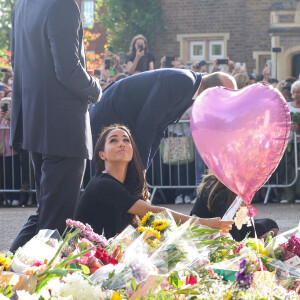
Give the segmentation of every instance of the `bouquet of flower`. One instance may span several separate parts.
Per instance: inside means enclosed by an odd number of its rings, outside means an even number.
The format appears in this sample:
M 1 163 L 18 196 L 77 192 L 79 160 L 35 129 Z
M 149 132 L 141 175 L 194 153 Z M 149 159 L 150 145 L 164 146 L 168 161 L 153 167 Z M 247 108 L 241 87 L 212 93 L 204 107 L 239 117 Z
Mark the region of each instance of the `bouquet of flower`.
M 17 250 L 12 260 L 11 268 L 14 272 L 21 273 L 25 273 L 26 269 L 32 265 L 38 262 L 50 261 L 54 257 L 62 242 L 60 236 L 58 232 L 53 230 L 40 230 L 38 234 L 35 236 L 22 247 Z

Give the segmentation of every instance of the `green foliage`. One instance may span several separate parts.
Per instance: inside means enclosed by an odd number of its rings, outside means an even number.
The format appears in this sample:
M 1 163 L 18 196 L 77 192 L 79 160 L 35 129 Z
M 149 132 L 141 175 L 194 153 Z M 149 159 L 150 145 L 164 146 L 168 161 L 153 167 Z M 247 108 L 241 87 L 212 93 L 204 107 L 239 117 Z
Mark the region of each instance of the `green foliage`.
M 0 19 L 0 50 L 9 50 L 10 48 L 11 25 L 11 18 L 13 10 L 14 7 L 17 0 L 1 0 L 0 3 L 0 12 L 1 10 Z
M 177 271 L 174 272 L 169 275 L 169 283 L 175 287 L 176 288 L 181 288 L 179 287 L 183 286 L 183 282 L 181 281 Z
M 130 43 L 133 37 L 138 34 L 143 34 L 147 39 L 150 49 L 158 33 L 165 28 L 161 19 L 161 9 L 159 1 L 160 0 L 95 0 L 96 7 L 96 15 L 95 17 L 96 21 L 100 21 L 101 25 L 107 28 L 108 40 L 108 44 L 114 48 L 115 52 L 120 51 L 129 52 Z M 98 16 L 97 13 L 102 6 L 105 12 Z
M 0 294 L 4 295 L 7 298 L 11 298 L 13 296 L 14 292 L 12 289 L 12 285 L 8 285 L 8 286 L 3 285 L 1 286 L 0 287 Z

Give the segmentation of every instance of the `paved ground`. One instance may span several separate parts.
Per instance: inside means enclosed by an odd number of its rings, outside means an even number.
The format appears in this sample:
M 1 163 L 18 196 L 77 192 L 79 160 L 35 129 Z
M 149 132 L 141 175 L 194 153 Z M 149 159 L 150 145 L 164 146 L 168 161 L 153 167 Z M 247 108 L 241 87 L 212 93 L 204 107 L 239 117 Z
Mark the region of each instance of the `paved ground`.
M 4 208 L 0 207 L 0 251 L 7 250 L 23 224 L 27 219 L 29 215 L 35 211 L 35 208 Z M 255 208 L 259 211 L 258 217 L 260 218 L 267 217 L 276 220 L 280 228 L 280 232 L 283 232 L 297 226 L 300 220 L 300 204 L 279 204 L 271 203 L 266 205 L 260 204 L 254 204 Z M 180 205 L 165 205 L 174 210 L 184 213 L 189 214 L 193 205 L 184 204 Z

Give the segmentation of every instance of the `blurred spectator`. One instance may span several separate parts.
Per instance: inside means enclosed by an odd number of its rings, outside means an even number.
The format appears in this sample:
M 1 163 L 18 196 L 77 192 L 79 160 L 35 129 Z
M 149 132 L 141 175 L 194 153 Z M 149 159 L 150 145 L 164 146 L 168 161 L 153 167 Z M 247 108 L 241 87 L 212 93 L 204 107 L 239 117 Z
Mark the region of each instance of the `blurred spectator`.
M 289 102 L 293 101 L 291 91 L 291 86 L 295 81 L 295 79 L 293 78 L 289 78 L 287 79 L 286 79 L 283 85 L 282 89 L 282 93 L 287 102 Z
M 269 81 L 269 84 L 273 86 L 275 88 L 278 86 L 276 85 L 280 82 L 275 78 L 269 78 L 268 83 Z
M 115 81 L 118 81 L 122 79 L 127 77 L 128 76 L 124 73 L 120 73 L 116 76 Z
M 11 88 L 12 86 L 12 80 L 9 80 L 13 78 L 13 71 L 10 69 L 4 69 L 2 68 L 2 72 L 4 73 L 2 80 L 2 84 L 3 83 L 7 85 Z M 6 71 L 4 72 L 3 72 L 4 70 Z
M 99 80 L 100 80 L 101 70 L 97 69 L 95 69 L 94 72 L 94 77 L 98 79 Z
M 4 97 L 8 97 L 11 98 L 12 96 L 12 90 L 11 89 L 7 89 L 5 92 Z
M 238 89 L 241 89 L 245 87 L 249 84 L 249 78 L 247 74 L 245 73 L 240 73 L 235 75 L 234 76 L 234 77 L 236 81 Z
M 132 39 L 129 52 L 128 55 L 127 70 L 130 75 L 154 69 L 154 66 L 155 58 L 152 53 L 151 54 L 148 50 L 147 41 L 145 37 L 143 35 L 139 34 Z
M 255 74 L 251 73 L 248 73 L 249 80 L 248 85 L 251 85 L 255 83 L 256 82 L 256 78 Z
M 203 73 L 207 71 L 206 68 L 207 63 L 205 62 L 207 61 L 203 60 L 199 62 L 199 61 L 194 62 L 191 67 L 191 70 L 195 72 L 198 72 Z
M 277 87 L 276 87 L 279 91 L 279 92 L 283 94 L 283 88 L 285 81 L 280 81 L 277 85 Z
M 5 91 L 5 87 L 3 83 L 0 83 L 0 102 L 3 97 L 4 99 Z
M 268 63 L 267 62 L 262 72 L 263 76 L 263 80 L 268 82 L 270 74 L 270 64 Z
M 102 80 L 101 82 L 100 80 L 100 85 L 103 91 L 108 85 L 108 83 L 107 82 Z
M 161 60 L 161 64 L 160 68 L 170 68 L 185 69 L 185 66 L 182 60 L 176 60 L 175 57 L 172 57 L 163 56 Z M 171 58 L 171 59 L 173 58 L 173 60 L 167 60 Z
M 291 133 L 296 134 L 294 133 L 299 133 L 300 125 L 299 118 L 300 120 L 300 80 L 293 82 L 291 87 L 292 97 L 292 102 L 288 102 L 288 106 L 291 113 L 292 124 L 291 125 Z M 299 175 L 296 182 L 293 186 L 285 188 L 283 194 L 281 195 L 281 199 L 280 203 L 300 203 L 300 179 Z M 288 183 L 290 183 L 294 180 L 295 176 L 295 164 L 294 159 L 295 155 L 294 150 L 294 146 L 287 148 L 286 152 L 287 156 L 287 171 Z M 297 142 L 298 145 L 297 150 L 297 157 L 300 158 L 300 140 L 298 137 Z
M 0 136 L 1 149 L 1 154 L 4 158 L 3 161 L 3 165 L 4 177 L 2 174 L 2 185 L 4 189 L 20 189 L 20 156 L 16 151 L 12 150 L 9 144 L 10 133 L 10 129 L 6 127 L 10 127 L 11 107 L 11 98 L 3 98 L 0 102 L 1 111 L 0 114 L 0 128 L 7 128 L 0 130 Z M 5 193 L 4 198 L 3 205 L 9 205 L 18 206 L 19 202 L 20 194 L 15 192 L 11 193 Z
M 181 186 L 188 185 L 194 185 L 195 179 L 194 177 L 195 171 L 194 167 L 195 165 L 194 161 L 189 163 L 185 163 L 181 165 L 174 164 L 176 165 L 171 166 L 172 180 L 172 185 L 177 186 L 177 185 Z M 189 123 L 184 122 L 180 123 L 169 125 L 168 129 L 169 136 L 176 137 L 191 136 L 191 132 L 190 130 Z M 175 190 L 175 197 L 174 204 L 181 204 L 185 203 L 188 204 L 192 202 L 191 195 L 193 194 L 193 190 L 185 188 L 180 188 Z M 190 108 L 182 115 L 181 120 L 189 120 Z

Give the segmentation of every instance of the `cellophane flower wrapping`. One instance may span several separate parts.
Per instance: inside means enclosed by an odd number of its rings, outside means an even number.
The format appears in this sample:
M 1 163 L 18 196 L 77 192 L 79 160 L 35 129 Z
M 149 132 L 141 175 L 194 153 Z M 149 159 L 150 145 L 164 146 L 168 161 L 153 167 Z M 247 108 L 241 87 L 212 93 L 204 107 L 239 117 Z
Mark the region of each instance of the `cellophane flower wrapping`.
M 20 273 L 24 273 L 27 268 L 34 264 L 38 262 L 44 263 L 45 260 L 49 261 L 53 258 L 62 242 L 61 238 L 57 230 L 51 230 L 45 229 L 39 231 L 39 233 L 35 236 L 22 247 L 17 250 L 12 261 L 11 269 L 15 272 Z
M 172 271 L 177 269 L 181 269 L 192 262 L 198 257 L 199 253 L 198 249 L 195 243 L 194 244 L 193 236 L 189 229 L 191 224 L 189 220 L 175 230 L 169 233 L 166 238 L 162 243 L 161 246 L 154 250 L 150 257 L 150 259 L 153 263 L 158 269 L 160 274 L 167 274 Z
M 300 259 L 300 222 L 299 225 L 296 227 L 283 233 L 278 235 L 272 239 L 268 242 L 268 245 L 266 245 L 266 249 L 269 257 L 275 258 L 282 261 L 286 261 L 293 257 L 294 256 L 298 256 Z M 298 267 L 300 267 L 300 264 L 297 264 Z
M 118 261 L 121 261 L 123 256 L 127 249 L 139 236 L 139 235 L 136 230 L 132 225 L 129 225 L 118 235 L 108 240 L 108 246 L 106 249 L 107 254 L 111 255 L 112 257 Z

